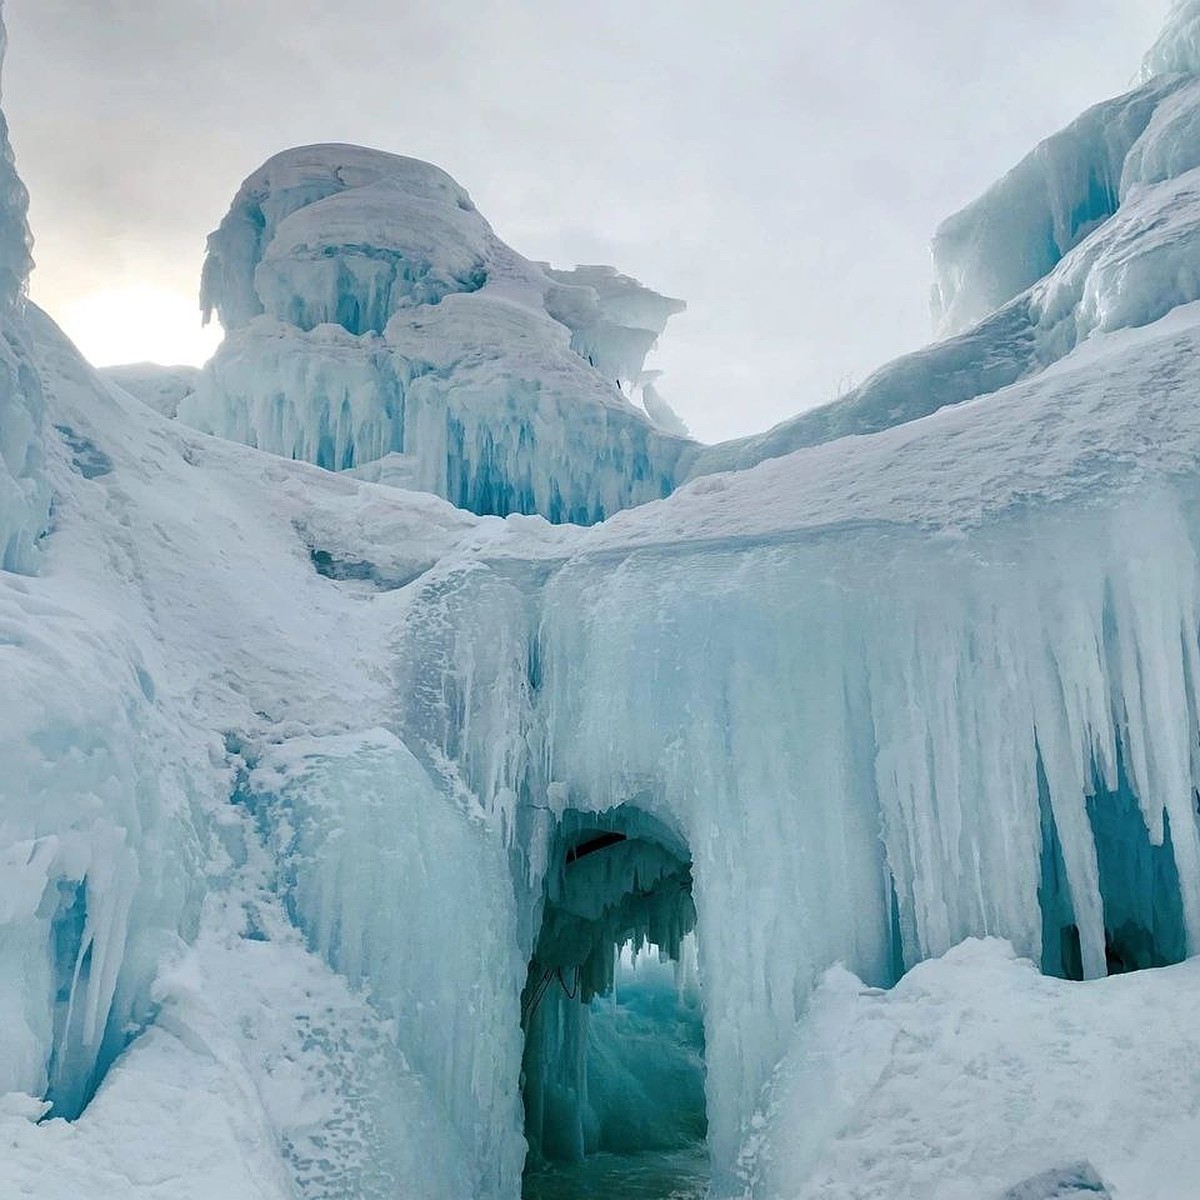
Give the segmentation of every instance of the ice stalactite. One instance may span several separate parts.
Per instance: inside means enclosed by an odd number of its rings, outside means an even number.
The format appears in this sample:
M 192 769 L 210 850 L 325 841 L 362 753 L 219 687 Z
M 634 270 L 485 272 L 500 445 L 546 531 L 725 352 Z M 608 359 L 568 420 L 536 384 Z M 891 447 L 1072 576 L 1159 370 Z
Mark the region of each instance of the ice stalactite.
M 1093 978 L 1124 967 L 1174 960 L 1200 947 L 1200 839 L 1194 807 L 1200 590 L 1192 491 L 1161 488 L 1082 512 L 1066 506 L 1013 511 L 966 535 L 939 538 L 897 527 L 859 530 L 849 557 L 842 538 L 811 535 L 582 553 L 551 571 L 537 623 L 521 615 L 503 563 L 441 577 L 435 603 L 453 617 L 454 636 L 434 655 L 448 673 L 438 691 L 454 703 L 410 726 L 415 743 L 440 744 L 512 837 L 519 894 L 531 905 L 559 869 L 554 813 L 585 823 L 635 804 L 689 847 L 704 996 L 711 1150 L 719 1177 L 735 1159 L 745 1117 L 784 1049 L 820 972 L 839 960 L 876 985 L 974 935 L 1001 935 L 1053 973 Z M 586 1036 L 556 1000 L 547 1011 L 555 1043 L 579 1059 Z M 586 1145 L 582 1125 L 563 1144 Z M 559 917 L 541 925 L 552 940 Z

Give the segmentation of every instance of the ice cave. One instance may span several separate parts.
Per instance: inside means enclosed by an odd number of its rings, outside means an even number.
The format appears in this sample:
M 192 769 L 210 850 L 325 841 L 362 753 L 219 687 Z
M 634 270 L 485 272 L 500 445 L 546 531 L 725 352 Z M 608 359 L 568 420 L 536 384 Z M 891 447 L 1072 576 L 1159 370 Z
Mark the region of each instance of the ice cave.
M 460 183 L 430 163 L 339 143 L 285 149 L 247 176 L 209 241 L 201 297 L 226 337 L 205 367 L 93 369 L 29 296 L 28 197 L 0 133 L 0 1200 L 565 1200 L 593 1196 L 730 1200 L 1187 1200 L 1200 1167 L 1200 405 L 1200 2 L 1179 0 L 1136 85 L 1049 138 L 935 236 L 939 341 L 885 366 L 842 397 L 752 438 L 701 447 L 671 409 L 646 356 L 682 305 L 610 267 L 551 268 L 501 242 Z
M 537 936 L 522 997 L 522 1027 L 525 1034 L 522 1081 L 531 1194 L 546 1185 L 537 1172 L 552 1164 L 582 1164 L 591 1154 L 634 1155 L 658 1151 L 691 1152 L 702 1160 L 706 1128 L 703 1058 L 703 1011 L 696 973 L 695 923 L 690 857 L 685 843 L 658 821 L 630 806 L 602 813 L 564 812 L 553 835 Z

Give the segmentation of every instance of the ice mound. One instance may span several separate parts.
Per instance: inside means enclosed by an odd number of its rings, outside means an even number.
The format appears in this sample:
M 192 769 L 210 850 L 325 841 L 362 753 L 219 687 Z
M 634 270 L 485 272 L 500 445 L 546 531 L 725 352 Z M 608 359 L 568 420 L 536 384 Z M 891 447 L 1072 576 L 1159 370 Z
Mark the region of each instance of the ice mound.
M 622 508 L 670 493 L 693 449 L 675 415 L 653 387 L 643 362 L 671 315 L 684 307 L 603 266 L 556 272 L 525 260 L 499 240 L 459 186 L 440 169 L 416 160 L 350 146 L 313 146 L 277 155 L 246 181 L 210 242 L 201 292 L 205 314 L 216 313 L 229 334 L 192 393 L 179 399 L 179 418 L 204 430 L 334 470 L 359 468 L 394 454 L 405 459 L 404 483 L 481 514 L 539 513 L 556 522 L 592 523 Z

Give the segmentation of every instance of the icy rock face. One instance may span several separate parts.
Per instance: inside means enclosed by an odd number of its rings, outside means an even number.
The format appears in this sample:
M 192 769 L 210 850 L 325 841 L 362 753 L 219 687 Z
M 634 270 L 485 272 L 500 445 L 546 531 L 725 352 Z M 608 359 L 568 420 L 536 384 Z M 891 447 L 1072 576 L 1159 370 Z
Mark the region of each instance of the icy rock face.
M 209 245 L 201 296 L 206 313 L 217 313 L 229 336 L 178 411 L 182 420 L 208 431 L 335 470 L 357 468 L 395 453 L 411 464 L 405 481 L 478 513 L 541 513 L 554 522 L 591 523 L 618 509 L 668 494 L 693 448 L 656 392 L 641 408 L 631 402 L 650 380 L 642 365 L 670 315 L 683 307 L 604 266 L 557 273 L 526 261 L 500 241 L 451 177 L 427 163 L 354 147 L 318 145 L 280 154 L 247 180 Z
M 30 251 L 32 242 L 26 219 L 28 196 L 15 168 L 4 117 L 0 113 L 0 335 L 0 445 L 0 569 L 30 574 L 37 568 L 37 541 L 49 523 L 50 492 L 42 469 L 42 433 L 44 402 L 23 332 L 22 313 L 25 289 L 32 262 Z M 0 66 L 6 41 L 0 4 Z

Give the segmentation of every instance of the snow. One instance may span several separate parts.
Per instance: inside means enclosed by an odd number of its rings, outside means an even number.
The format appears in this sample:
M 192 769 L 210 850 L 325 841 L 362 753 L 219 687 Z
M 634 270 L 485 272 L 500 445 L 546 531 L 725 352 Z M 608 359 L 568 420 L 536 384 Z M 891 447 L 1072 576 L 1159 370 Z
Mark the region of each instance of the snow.
M 643 362 L 681 302 L 662 297 L 609 267 L 554 271 L 525 260 L 497 238 L 461 188 L 438 168 L 412 159 L 346 146 L 314 146 L 279 154 L 246 181 L 210 242 L 201 296 L 206 313 L 217 312 L 229 335 L 178 411 L 181 419 L 198 428 L 337 471 L 402 454 L 408 460 L 405 481 L 480 514 L 540 513 L 557 522 L 587 523 L 670 491 L 692 446 L 655 390 L 644 408 L 632 402 L 652 379 Z
M 191 366 L 169 366 L 148 362 L 102 368 L 98 371 L 101 377 L 123 389 L 163 416 L 174 418 L 183 399 L 195 390 L 199 369 Z
M 1200 1161 L 1200 1137 L 1189 1089 L 1200 1062 L 1193 1032 L 1200 1002 L 1196 962 L 1081 985 L 1040 976 L 1032 963 L 1015 958 L 1004 942 L 968 941 L 941 959 L 919 965 L 888 993 L 867 988 L 843 968 L 828 972 L 772 1085 L 770 1100 L 742 1162 L 749 1195 L 777 1200 L 969 1200 L 986 1195 L 1002 1200 L 1050 1200 L 1055 1197 L 1135 1196 L 1142 1200 L 1173 1200 L 1191 1193 Z

